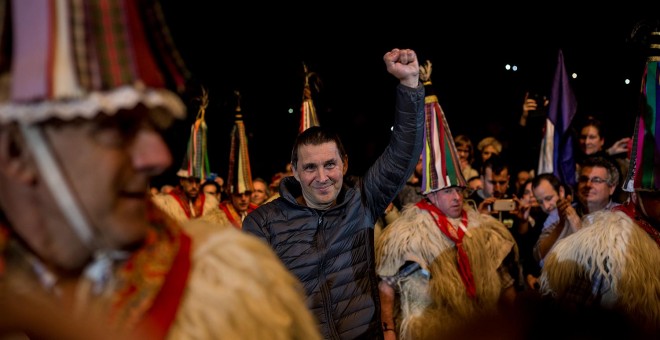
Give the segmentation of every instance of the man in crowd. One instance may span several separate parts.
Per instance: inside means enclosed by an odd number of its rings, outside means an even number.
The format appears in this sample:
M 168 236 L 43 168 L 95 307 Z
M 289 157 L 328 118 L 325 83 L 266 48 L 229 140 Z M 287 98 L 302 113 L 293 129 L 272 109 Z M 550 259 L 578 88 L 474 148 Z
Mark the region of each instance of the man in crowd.
M 217 214 L 218 206 L 219 202 L 215 196 L 206 194 L 201 188 L 201 182 L 200 177 L 194 176 L 190 176 L 186 170 L 182 169 L 177 174 L 179 178 L 179 185 L 172 190 L 169 194 L 153 196 L 154 204 L 167 213 L 173 218 L 179 222 L 197 218 L 207 215 Z
M 251 191 L 247 191 L 239 192 L 228 192 L 229 200 L 222 201 L 219 205 L 221 212 L 222 218 L 225 219 L 236 228 L 241 230 L 242 224 L 246 216 L 257 208 L 258 206 L 254 204 L 250 201 Z
M 643 334 L 643 338 L 656 338 L 660 331 L 660 305 L 657 300 L 660 295 L 660 272 L 657 267 L 660 262 L 660 172 L 658 132 L 654 125 L 647 122 L 657 122 L 656 92 L 658 93 L 657 73 L 660 56 L 660 34 L 657 23 L 648 41 L 652 54 L 648 59 L 642 80 L 642 106 L 636 121 L 629 170 L 622 189 L 630 193 L 630 199 L 622 205 L 593 212 L 583 220 L 583 229 L 559 242 L 547 255 L 540 279 L 542 292 L 562 305 L 575 310 L 592 307 L 615 311 L 621 314 L 620 322 L 631 324 Z
M 494 312 L 500 302 L 510 304 L 514 301 L 516 294 L 505 260 L 516 258 L 515 242 L 507 229 L 501 222 L 486 214 L 481 214 L 471 207 L 464 204 L 464 192 L 466 184 L 459 166 L 459 160 L 454 143 L 436 97 L 427 95 L 425 146 L 422 177 L 423 199 L 403 209 L 402 215 L 386 228 L 377 242 L 376 253 L 377 274 L 382 278 L 379 287 L 381 298 L 381 316 L 386 339 L 430 339 L 484 313 Z M 430 73 L 430 62 L 419 73 L 428 77 Z M 430 78 L 422 79 L 427 87 L 426 94 L 430 93 Z M 434 136 L 445 136 L 442 141 Z
M 612 162 L 605 158 L 596 156 L 584 159 L 580 166 L 577 181 L 577 195 L 582 216 L 601 210 L 610 209 L 620 204 L 613 201 L 613 196 L 619 183 L 620 176 L 618 168 Z
M 158 15 L 162 11 L 158 2 L 105 1 L 103 6 L 93 2 L 69 2 L 67 7 L 58 2 L 12 1 L 10 10 L 2 7 L 2 44 L 12 55 L 1 55 L 0 114 L 0 295 L 0 337 L 22 334 L 21 338 L 101 339 L 105 338 L 172 339 L 320 339 L 312 314 L 305 308 L 302 287 L 265 244 L 228 226 L 211 225 L 196 219 L 190 233 L 154 206 L 146 192 L 151 179 L 171 166 L 171 155 L 159 131 L 176 118 L 183 118 L 186 106 L 168 86 L 183 87 L 187 74 Z
M 251 202 L 257 206 L 258 206 L 266 202 L 270 196 L 270 190 L 268 184 L 265 179 L 259 177 L 254 179 L 253 180 L 253 191 L 251 197 Z
M 617 167 L 605 158 L 599 157 L 591 157 L 586 159 L 581 163 L 578 178 L 577 190 L 578 204 L 572 204 L 570 197 L 560 194 L 564 187 L 555 190 L 555 184 L 560 185 L 557 179 L 544 176 L 544 180 L 534 182 L 532 187 L 538 200 L 542 197 L 541 205 L 545 212 L 549 214 L 534 248 L 534 254 L 540 262 L 558 241 L 576 232 L 582 228 L 582 218 L 597 211 L 604 210 L 609 210 L 620 204 L 612 201 L 612 197 L 619 182 L 619 173 Z M 555 198 L 555 204 L 551 203 Z
M 576 206 L 573 202 L 571 191 L 567 190 L 566 186 L 560 181 L 558 177 L 550 173 L 544 173 L 534 177 L 532 184 L 532 188 L 534 195 L 542 210 L 548 215 L 543 223 L 543 228 L 540 235 L 533 248 L 533 254 L 535 259 L 542 265 L 544 257 L 554 245 L 557 240 L 564 237 L 568 234 L 575 232 L 581 227 L 581 217 L 576 210 Z
M 395 123 L 390 141 L 383 153 L 361 178 L 353 185 L 343 181 L 348 169 L 348 157 L 339 136 L 324 127 L 311 127 L 299 134 L 292 148 L 291 163 L 294 176 L 282 178 L 280 197 L 258 208 L 247 216 L 242 229 L 268 242 L 290 270 L 302 281 L 307 293 L 307 305 L 316 316 L 323 338 L 331 339 L 381 338 L 383 330 L 380 319 L 378 284 L 374 266 L 374 225 L 411 175 L 420 155 L 424 121 L 424 89 L 419 82 L 419 66 L 415 52 L 407 49 L 394 49 L 383 56 L 387 71 L 399 80 L 396 93 L 396 110 Z

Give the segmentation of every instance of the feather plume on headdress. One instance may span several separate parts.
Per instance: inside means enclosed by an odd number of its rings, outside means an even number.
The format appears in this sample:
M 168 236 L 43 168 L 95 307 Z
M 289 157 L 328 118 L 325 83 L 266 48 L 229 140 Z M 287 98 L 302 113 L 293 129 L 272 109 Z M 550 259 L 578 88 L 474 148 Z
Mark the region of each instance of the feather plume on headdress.
M 240 101 L 241 97 L 239 91 L 234 91 L 237 98 L 237 105 L 235 111 L 235 124 L 231 132 L 231 139 L 229 167 L 227 182 L 227 191 L 229 194 L 238 193 L 243 193 L 247 191 L 253 191 L 253 187 L 250 163 L 248 149 L 248 142 L 245 131 Z
M 192 177 L 204 179 L 209 175 L 210 171 L 209 161 L 207 151 L 207 126 L 205 120 L 205 112 L 208 105 L 208 92 L 202 87 L 202 95 L 200 98 L 200 105 L 196 119 L 191 128 L 190 138 L 187 147 L 187 151 L 181 169 L 176 173 L 180 177 Z
M 420 79 L 424 85 L 426 93 L 425 104 L 425 121 L 423 158 L 422 187 L 422 193 L 426 194 L 446 188 L 455 186 L 466 187 L 467 185 L 460 168 L 460 163 L 454 141 L 447 122 L 444 113 L 432 88 L 431 77 L 432 66 L 431 62 L 427 60 L 425 65 L 420 66 Z
M 320 126 L 313 100 L 312 99 L 312 95 L 310 83 L 310 78 L 317 76 L 314 72 L 309 72 L 306 64 L 303 64 L 305 75 L 305 81 L 303 93 L 303 99 L 301 109 L 301 118 L 299 132 L 303 132 L 308 128 L 314 126 Z M 314 82 L 315 89 L 318 91 L 318 84 Z

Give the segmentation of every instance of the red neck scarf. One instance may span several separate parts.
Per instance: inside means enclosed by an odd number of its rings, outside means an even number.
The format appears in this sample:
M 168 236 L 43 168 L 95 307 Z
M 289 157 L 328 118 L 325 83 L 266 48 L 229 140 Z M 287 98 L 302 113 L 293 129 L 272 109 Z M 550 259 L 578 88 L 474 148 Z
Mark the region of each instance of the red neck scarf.
M 660 231 L 659 231 L 642 217 L 638 212 L 633 202 L 628 201 L 628 202 L 612 208 L 612 210 L 617 211 L 621 211 L 623 212 L 636 222 L 636 224 L 644 230 L 656 243 L 660 248 Z
M 232 203 L 228 201 L 224 201 L 219 204 L 219 208 L 225 213 L 229 221 L 238 229 L 242 229 L 242 225 L 243 219 L 238 212 L 234 207 Z M 248 214 L 255 210 L 258 206 L 250 202 L 248 208 L 246 212 Z
M 177 188 L 170 192 L 170 195 L 174 197 L 178 202 L 186 215 L 188 219 L 197 218 L 202 216 L 204 207 L 205 197 L 204 193 L 200 193 L 193 203 L 194 207 L 194 217 L 191 208 L 188 198 L 184 192 L 181 189 Z
M 445 214 L 440 211 L 437 207 L 429 202 L 425 199 L 421 199 L 416 205 L 421 209 L 428 211 L 433 218 L 442 233 L 455 243 L 457 250 L 457 261 L 459 274 L 466 288 L 467 293 L 470 298 L 476 298 L 476 289 L 467 254 L 462 244 L 462 240 L 465 234 L 464 230 L 459 227 L 453 227 L 447 218 Z M 464 226 L 467 227 L 467 214 L 465 210 L 462 210 L 461 221 Z

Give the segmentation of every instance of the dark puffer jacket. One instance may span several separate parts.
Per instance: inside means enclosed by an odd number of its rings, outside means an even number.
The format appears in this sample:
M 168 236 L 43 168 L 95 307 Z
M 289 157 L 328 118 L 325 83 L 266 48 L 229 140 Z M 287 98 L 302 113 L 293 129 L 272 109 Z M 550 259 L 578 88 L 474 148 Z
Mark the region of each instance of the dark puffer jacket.
M 382 339 L 378 282 L 375 270 L 373 228 L 377 219 L 402 188 L 414 169 L 421 153 L 424 121 L 424 86 L 413 89 L 398 84 L 397 88 L 395 125 L 388 147 L 367 172 L 354 183 L 345 182 L 337 199 L 337 205 L 325 211 L 316 210 L 297 203 L 296 198 L 302 195 L 301 185 L 294 177 L 285 177 L 280 185 L 281 197 L 260 207 L 248 215 L 243 223 L 243 230 L 264 239 L 274 250 L 290 271 L 300 279 L 306 289 L 307 305 L 318 320 L 321 333 L 326 339 Z

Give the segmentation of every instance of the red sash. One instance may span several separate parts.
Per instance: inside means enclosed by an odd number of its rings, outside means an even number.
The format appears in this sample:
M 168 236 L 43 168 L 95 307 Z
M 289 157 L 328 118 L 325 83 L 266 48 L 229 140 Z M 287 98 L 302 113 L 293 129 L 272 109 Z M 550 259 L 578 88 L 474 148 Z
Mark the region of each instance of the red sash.
M 460 227 L 454 228 L 448 220 L 445 214 L 440 211 L 437 207 L 429 202 L 425 199 L 421 199 L 416 205 L 421 209 L 428 211 L 439 228 L 441 232 L 455 243 L 457 250 L 457 262 L 459 274 L 466 288 L 467 293 L 470 298 L 476 298 L 476 288 L 469 261 L 467 254 L 462 244 L 462 240 L 465 234 L 464 230 Z M 462 210 L 461 220 L 464 226 L 467 227 L 467 214 L 465 210 Z
M 242 229 L 242 219 L 230 201 L 224 201 L 219 204 L 219 207 L 225 214 L 234 227 L 238 229 Z M 247 210 L 248 214 L 256 209 L 258 206 L 252 203 L 250 203 Z
M 638 214 L 636 208 L 632 202 L 626 202 L 626 203 L 616 206 L 611 209 L 614 211 L 621 211 L 623 212 L 636 222 L 636 224 L 642 228 L 656 243 L 660 248 L 660 232 Z
M 195 215 L 193 216 L 188 199 L 184 192 L 178 188 L 171 191 L 170 195 L 174 197 L 180 205 L 186 215 L 188 219 L 202 217 L 205 199 L 205 196 L 202 192 L 193 203 L 195 211 Z
M 135 251 L 129 260 L 117 273 L 119 279 L 122 283 L 114 295 L 111 322 L 125 329 L 135 329 L 141 332 L 145 331 L 159 339 L 165 338 L 174 320 L 185 290 L 191 266 L 191 240 L 174 221 L 165 216 L 162 212 L 154 208 L 149 200 L 149 219 L 153 226 L 140 249 Z

